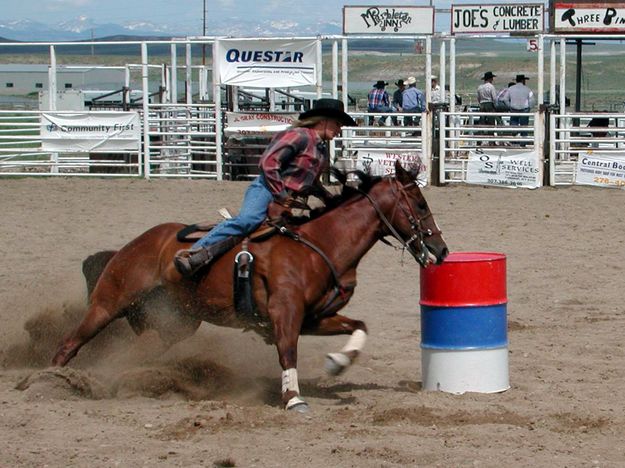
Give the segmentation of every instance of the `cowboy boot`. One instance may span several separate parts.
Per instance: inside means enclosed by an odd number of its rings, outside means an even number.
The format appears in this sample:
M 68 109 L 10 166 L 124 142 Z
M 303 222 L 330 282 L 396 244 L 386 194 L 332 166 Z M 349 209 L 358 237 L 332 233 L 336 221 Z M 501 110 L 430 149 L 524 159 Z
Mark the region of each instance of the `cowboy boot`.
M 174 264 L 178 272 L 183 276 L 188 277 L 192 276 L 201 269 L 209 265 L 215 260 L 231 249 L 241 240 L 241 236 L 231 236 L 222 241 L 212 245 L 195 249 L 183 250 L 178 251 L 174 257 Z

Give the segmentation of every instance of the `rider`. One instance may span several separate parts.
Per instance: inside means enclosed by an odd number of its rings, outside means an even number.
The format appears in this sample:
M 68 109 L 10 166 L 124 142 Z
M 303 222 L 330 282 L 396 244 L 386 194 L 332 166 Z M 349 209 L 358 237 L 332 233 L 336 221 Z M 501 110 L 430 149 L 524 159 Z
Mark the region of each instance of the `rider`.
M 343 102 L 337 99 L 323 98 L 314 102 L 312 109 L 302 113 L 289 129 L 279 133 L 274 137 L 264 152 L 259 163 L 260 174 L 248 187 L 238 216 L 226 220 L 217 225 L 188 250 L 181 250 L 174 256 L 174 266 L 184 276 L 191 276 L 233 247 L 237 243 L 232 239 L 252 232 L 265 220 L 270 202 L 274 201 L 286 207 L 291 207 L 297 204 L 295 196 L 315 188 L 322 188 L 322 193 L 327 194 L 321 185 L 320 176 L 329 165 L 329 157 L 326 142 L 338 136 L 343 125 L 356 126 L 356 122 L 345 112 Z

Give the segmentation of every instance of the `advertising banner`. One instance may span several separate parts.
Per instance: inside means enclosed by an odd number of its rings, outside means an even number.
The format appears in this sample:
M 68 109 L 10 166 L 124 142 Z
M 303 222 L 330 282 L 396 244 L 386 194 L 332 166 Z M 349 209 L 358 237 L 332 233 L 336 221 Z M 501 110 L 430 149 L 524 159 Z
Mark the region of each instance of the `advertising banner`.
M 116 151 L 125 150 L 137 151 L 140 147 L 140 138 L 141 126 L 138 112 L 83 112 L 71 113 L 43 112 L 40 130 L 42 149 L 46 151 L 67 152 Z
M 434 34 L 434 8 L 429 6 L 343 6 L 343 28 L 344 34 L 374 34 L 378 35 L 419 34 Z
M 625 32 L 625 3 L 591 2 L 584 3 L 568 2 L 556 2 L 554 6 L 554 13 L 553 20 L 554 32 L 558 33 L 562 32 L 569 33 L 592 33 L 596 34 L 607 33 L 621 33 Z
M 542 183 L 542 174 L 539 157 L 535 151 L 513 150 L 477 150 L 469 152 L 469 160 L 467 166 L 466 182 L 472 184 L 489 185 L 509 187 L 538 188 Z
M 544 28 L 544 4 L 533 4 L 517 3 L 515 4 L 480 5 L 452 5 L 452 23 L 451 28 L 452 34 L 464 33 L 479 34 L 497 33 L 534 34 L 542 32 Z
M 248 40 L 226 39 L 217 40 L 217 57 L 220 80 L 222 84 L 248 87 L 253 88 L 278 88 L 316 85 L 317 51 L 317 40 L 276 39 L 252 41 Z
M 575 183 L 582 185 L 589 185 L 605 187 L 625 187 L 625 153 L 618 154 L 612 153 L 605 153 L 590 152 L 579 155 L 575 174 Z
M 226 112 L 226 123 L 225 132 L 227 136 L 236 135 L 254 135 L 278 132 L 287 129 L 298 116 L 300 114 L 294 113 L 244 113 Z
M 419 172 L 417 179 L 418 185 L 422 187 L 428 184 L 428 171 L 426 165 L 424 164 L 422 154 L 419 152 L 407 150 L 408 151 L 389 151 L 382 149 L 372 149 L 368 150 L 359 150 L 356 162 L 356 169 L 377 176 L 394 175 L 395 160 L 399 160 L 406 169 L 418 166 Z

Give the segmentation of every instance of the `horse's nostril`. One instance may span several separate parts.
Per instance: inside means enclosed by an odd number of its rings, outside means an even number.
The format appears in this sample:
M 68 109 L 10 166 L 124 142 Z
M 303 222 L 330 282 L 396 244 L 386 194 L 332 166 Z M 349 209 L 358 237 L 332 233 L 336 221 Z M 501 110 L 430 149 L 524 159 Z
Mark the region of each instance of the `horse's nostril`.
M 443 263 L 441 262 L 448 256 L 449 252 L 448 248 L 446 247 L 442 249 L 439 258 L 439 263 Z

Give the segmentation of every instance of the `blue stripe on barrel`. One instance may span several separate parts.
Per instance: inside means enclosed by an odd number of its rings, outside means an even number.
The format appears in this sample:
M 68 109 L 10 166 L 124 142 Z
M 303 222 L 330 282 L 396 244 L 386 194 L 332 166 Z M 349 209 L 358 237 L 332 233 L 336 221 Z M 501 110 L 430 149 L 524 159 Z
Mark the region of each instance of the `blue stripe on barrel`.
M 491 306 L 469 307 L 448 307 L 444 308 L 425 306 L 421 306 L 421 347 L 433 349 L 493 349 L 507 346 L 507 313 L 505 304 Z

